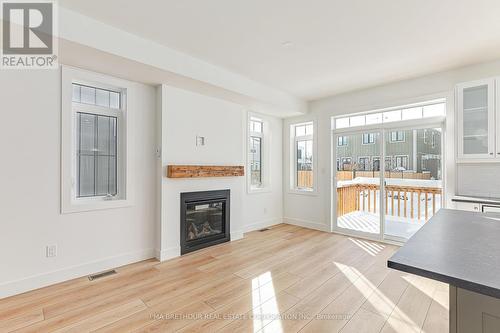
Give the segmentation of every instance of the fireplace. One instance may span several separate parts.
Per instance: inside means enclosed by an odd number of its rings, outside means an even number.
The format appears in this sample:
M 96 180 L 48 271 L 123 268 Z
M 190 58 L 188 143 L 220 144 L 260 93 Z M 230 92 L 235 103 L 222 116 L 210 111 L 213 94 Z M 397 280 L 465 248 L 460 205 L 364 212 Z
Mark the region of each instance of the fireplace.
M 210 191 L 181 193 L 181 225 L 180 229 L 181 249 L 181 255 L 220 243 L 226 242 L 230 240 L 230 190 L 219 190 L 217 191 Z

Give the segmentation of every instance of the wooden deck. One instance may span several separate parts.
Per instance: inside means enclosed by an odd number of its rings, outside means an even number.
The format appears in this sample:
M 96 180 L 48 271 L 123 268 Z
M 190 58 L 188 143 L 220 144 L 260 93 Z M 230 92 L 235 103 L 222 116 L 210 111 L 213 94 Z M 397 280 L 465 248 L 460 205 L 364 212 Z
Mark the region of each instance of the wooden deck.
M 397 247 L 286 225 L 279 225 L 266 232 L 251 232 L 243 239 L 196 252 L 161 264 L 151 260 L 119 268 L 117 274 L 91 282 L 85 277 L 5 299 L 0 300 L 0 332 L 152 332 L 338 332 L 445 332 L 448 328 L 448 287 L 443 284 L 386 268 L 386 260 Z

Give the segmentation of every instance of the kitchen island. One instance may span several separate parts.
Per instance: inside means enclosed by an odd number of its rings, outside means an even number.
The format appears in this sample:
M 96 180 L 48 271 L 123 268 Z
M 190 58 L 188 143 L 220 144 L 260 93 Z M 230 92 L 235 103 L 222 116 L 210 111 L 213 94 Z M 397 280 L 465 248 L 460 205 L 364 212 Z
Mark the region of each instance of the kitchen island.
M 388 260 L 388 267 L 450 284 L 450 332 L 456 333 L 495 332 L 500 332 L 500 214 L 491 214 L 442 209 L 433 217 L 401 248 Z

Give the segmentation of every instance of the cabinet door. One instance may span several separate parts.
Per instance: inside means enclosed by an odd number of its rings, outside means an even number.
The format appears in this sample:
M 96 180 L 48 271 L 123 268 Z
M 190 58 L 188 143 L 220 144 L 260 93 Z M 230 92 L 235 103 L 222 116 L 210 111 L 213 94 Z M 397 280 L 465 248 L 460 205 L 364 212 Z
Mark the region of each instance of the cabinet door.
M 480 204 L 476 203 L 466 202 L 455 202 L 455 207 L 457 210 L 461 210 L 470 211 L 480 212 Z
M 458 136 L 458 156 L 459 160 L 468 160 L 475 159 L 479 160 L 492 159 L 496 157 L 495 145 L 496 141 L 495 132 L 495 80 L 491 79 L 462 84 L 457 86 L 457 122 L 458 126 L 457 130 Z

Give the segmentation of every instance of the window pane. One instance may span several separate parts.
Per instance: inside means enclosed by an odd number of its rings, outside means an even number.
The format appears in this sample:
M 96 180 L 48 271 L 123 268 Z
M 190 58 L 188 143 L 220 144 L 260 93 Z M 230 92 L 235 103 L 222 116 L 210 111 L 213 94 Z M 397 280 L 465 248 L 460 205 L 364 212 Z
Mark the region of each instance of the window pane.
M 364 126 L 365 124 L 365 117 L 364 115 L 362 116 L 355 116 L 350 118 L 350 125 L 351 127 L 356 126 Z
M 72 99 L 73 102 L 80 102 L 81 100 L 80 93 L 81 95 L 80 89 L 81 89 L 79 85 L 73 84 L 73 88 Z
M 445 104 L 443 103 L 439 104 L 437 104 L 425 106 L 423 108 L 423 117 L 428 117 L 443 116 L 446 114 L 445 109 Z
M 297 160 L 297 188 L 313 188 L 313 154 L 312 156 L 313 148 L 313 140 L 302 140 L 297 142 L 296 152 Z
M 350 127 L 350 122 L 349 118 L 339 118 L 341 119 L 336 119 L 336 128 L 340 129 L 341 128 L 346 128 Z
M 251 170 L 251 185 L 256 185 L 260 186 L 262 183 L 262 164 L 261 166 L 262 158 L 262 149 L 261 151 L 262 143 L 262 139 L 259 137 L 250 137 L 250 160 L 251 166 L 250 164 Z
M 120 107 L 120 98 L 121 94 L 116 92 L 110 92 L 110 108 L 119 109 Z
M 109 155 L 111 151 L 110 141 L 111 133 L 111 126 L 110 117 L 102 116 L 98 116 L 97 121 L 97 155 Z
M 105 90 L 99 89 L 97 89 L 96 92 L 96 105 L 104 107 L 109 107 L 110 101 L 110 92 Z
M 295 135 L 298 136 L 305 136 L 306 132 L 306 129 L 305 125 L 300 125 L 302 126 L 296 126 L 295 129 Z
M 382 113 L 377 113 L 373 114 L 370 114 L 366 115 L 366 125 L 374 124 L 378 124 L 382 123 Z
M 403 120 L 418 119 L 422 118 L 422 107 L 414 107 L 416 108 L 411 108 L 402 110 L 402 118 Z
M 78 190 L 77 197 L 83 197 L 94 196 L 94 189 L 95 191 L 94 184 L 94 155 L 79 155 L 79 165 L 78 186 Z
M 110 193 L 111 195 L 115 195 L 118 193 L 117 188 L 117 161 L 116 157 L 110 157 L 110 166 L 111 164 L 109 179 L 109 185 Z
M 89 154 L 93 155 L 94 151 L 95 141 L 94 143 L 95 137 L 95 124 L 96 116 L 90 114 L 78 113 L 79 117 L 79 127 L 77 130 L 79 141 L 79 153 L 88 155 Z
M 81 103 L 90 104 L 95 105 L 95 101 L 96 93 L 95 88 L 83 86 L 81 86 Z
M 401 120 L 401 110 L 395 110 L 397 111 L 392 111 L 384 112 L 383 117 L 384 115 L 384 122 L 388 122 L 399 121 Z
M 110 169 L 109 160 L 109 156 L 98 156 L 97 159 L 96 174 L 97 172 L 96 179 L 96 195 L 103 196 L 108 194 L 109 176 Z
M 306 135 L 313 135 L 313 124 L 309 124 L 307 125 L 306 126 Z

